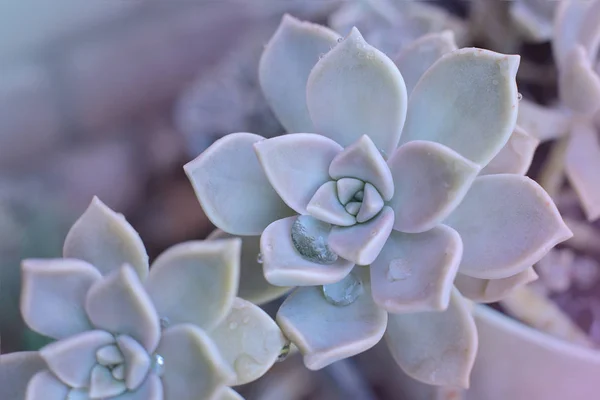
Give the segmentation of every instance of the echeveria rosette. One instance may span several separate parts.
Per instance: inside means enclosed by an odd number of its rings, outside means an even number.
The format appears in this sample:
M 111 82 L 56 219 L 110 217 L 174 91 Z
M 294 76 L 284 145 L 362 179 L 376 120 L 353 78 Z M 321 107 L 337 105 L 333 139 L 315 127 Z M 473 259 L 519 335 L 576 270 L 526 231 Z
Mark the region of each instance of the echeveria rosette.
M 267 140 L 251 133 L 234 133 L 218 141 L 185 168 L 206 213 L 217 227 L 234 235 L 261 235 L 260 250 L 266 280 L 275 285 L 300 286 L 285 300 L 276 317 L 279 324 L 304 355 L 305 364 L 314 370 L 369 349 L 385 335 L 396 361 L 410 375 L 426 383 L 466 387 L 477 347 L 477 334 L 465 296 L 480 301 L 495 301 L 516 286 L 536 277 L 530 267 L 553 246 L 571 235 L 546 193 L 532 180 L 510 172 L 524 173 L 532 158 L 519 156 L 518 145 L 527 135 L 515 126 L 518 102 L 515 78 L 519 58 L 477 49 L 456 49 L 450 34 L 443 33 L 424 38 L 393 61 L 364 41 L 356 28 L 343 40 L 331 30 L 286 16 L 262 55 L 259 74 L 263 92 L 284 127 L 294 133 Z M 504 160 L 484 171 L 499 156 Z M 399 71 L 407 71 L 407 84 Z M 300 216 L 286 216 L 292 209 Z
M 24 259 L 21 310 L 24 319 L 31 329 L 57 340 L 36 352 L 1 355 L 0 373 L 13 375 L 16 379 L 0 388 L 0 398 L 41 399 L 116 399 L 120 400 L 223 399 L 242 398 L 226 386 L 246 383 L 256 379 L 266 372 L 276 360 L 286 341 L 276 323 L 259 308 L 237 297 L 241 241 L 237 239 L 187 242 L 172 247 L 157 258 L 149 270 L 148 257 L 140 237 L 121 215 L 115 213 L 95 198 L 87 210 L 71 229 L 64 243 L 64 259 Z

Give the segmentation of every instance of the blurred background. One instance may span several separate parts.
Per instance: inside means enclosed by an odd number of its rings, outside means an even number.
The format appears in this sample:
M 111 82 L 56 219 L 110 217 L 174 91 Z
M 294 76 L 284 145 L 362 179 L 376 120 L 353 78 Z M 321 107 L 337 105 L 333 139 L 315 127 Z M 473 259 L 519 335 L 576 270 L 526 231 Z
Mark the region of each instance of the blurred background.
M 243 130 L 269 137 L 284 132 L 265 103 L 257 83 L 256 69 L 261 50 L 278 25 L 283 13 L 331 26 L 344 35 L 356 24 L 370 42 L 392 55 L 422 33 L 452 28 L 460 45 L 476 45 L 507 53 L 518 52 L 524 56 L 519 73 L 519 90 L 528 98 L 547 105 L 556 99 L 556 74 L 547 37 L 535 38 L 511 21 L 511 3 L 498 0 L 392 1 L 393 9 L 378 9 L 378 1 L 304 0 L 7 0 L 0 3 L 0 351 L 5 352 L 40 348 L 47 340 L 24 328 L 18 311 L 19 261 L 27 257 L 59 257 L 67 230 L 95 196 L 126 217 L 140 233 L 152 258 L 174 243 L 203 238 L 212 230 L 181 167 L 222 135 Z M 316 373 L 306 369 L 297 355 L 278 365 L 264 377 L 240 391 L 248 399 L 420 399 L 418 392 L 404 393 L 404 376 L 381 344 L 374 350 Z M 565 215 L 575 221 L 586 234 L 548 264 L 585 264 L 583 282 L 596 282 L 598 250 L 593 244 L 598 237 L 597 226 L 585 223 L 573 193 L 567 187 L 558 202 Z M 589 293 L 559 282 L 552 296 L 565 310 L 584 301 L 574 317 L 582 329 L 600 339 L 600 323 L 594 318 L 600 306 Z M 543 145 L 532 166 L 533 176 L 548 150 Z M 446 399 L 458 399 L 460 394 L 448 392 Z M 552 271 L 550 279 L 561 279 Z

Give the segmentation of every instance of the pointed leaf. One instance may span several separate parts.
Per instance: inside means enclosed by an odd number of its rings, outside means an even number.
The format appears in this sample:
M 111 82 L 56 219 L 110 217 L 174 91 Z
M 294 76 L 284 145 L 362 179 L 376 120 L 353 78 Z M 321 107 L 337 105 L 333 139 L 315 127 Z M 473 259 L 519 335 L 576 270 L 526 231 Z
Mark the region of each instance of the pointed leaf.
M 322 263 L 310 261 L 299 253 L 291 238 L 292 227 L 296 221 L 297 217 L 290 217 L 275 222 L 267 227 L 261 236 L 260 245 L 263 262 L 264 275 L 267 281 L 274 285 L 289 286 L 305 286 L 320 285 L 339 281 L 351 271 L 355 263 L 339 257 L 332 263 Z M 325 243 L 329 242 L 326 236 L 321 240 Z
M 403 49 L 399 55 L 394 60 L 403 77 L 406 84 L 407 91 L 409 95 L 423 74 L 440 58 L 445 54 L 457 49 L 453 31 L 448 30 L 446 31 L 438 32 L 427 34 L 415 40 Z
M 384 205 L 384 201 L 383 199 L 375 187 L 371 183 L 366 183 L 363 194 L 363 198 L 361 206 L 356 216 L 356 222 L 361 223 L 365 222 L 369 220 L 379 213 L 382 209 Z
M 61 400 L 68 399 L 67 395 L 69 394 L 70 388 L 58 379 L 49 370 L 44 370 L 34 375 L 29 382 L 27 388 L 26 395 L 18 399 L 29 400 L 36 400 L 40 399 L 49 400 Z M 12 385 L 12 382 L 7 382 L 2 386 Z M 17 400 L 16 396 L 14 399 Z
M 321 135 L 304 133 L 281 136 L 255 143 L 256 155 L 270 183 L 286 204 L 300 214 L 307 214 L 306 206 L 309 202 L 319 187 L 330 179 L 328 172 L 329 165 L 336 155 L 342 151 L 342 147 L 333 141 Z
M 24 351 L 22 352 L 7 353 L 0 355 L 0 382 L 3 382 L 0 386 L 0 398 L 5 399 L 26 399 L 26 393 L 28 384 L 33 376 L 47 368 L 46 364 L 37 351 Z M 4 384 L 9 381 L 11 384 Z M 59 399 L 64 400 L 64 397 Z
M 127 389 L 124 382 L 114 378 L 109 368 L 97 364 L 91 371 L 89 394 L 91 398 L 96 399 L 110 398 L 126 392 Z
M 357 192 L 361 190 L 364 186 L 364 182 L 358 179 L 354 178 L 341 178 L 336 181 L 337 187 L 338 198 L 341 203 L 345 205 L 354 197 Z
M 433 141 L 445 145 L 473 162 L 485 166 L 501 149 L 505 145 L 515 126 L 518 108 L 517 90 L 515 78 L 520 58 L 513 55 L 509 56 L 481 49 L 465 48 L 445 55 L 432 65 L 416 85 L 410 97 L 406 123 L 402 136 L 402 143 L 417 140 Z
M 342 226 L 350 226 L 356 224 L 356 219 L 353 215 L 349 214 L 339 200 L 337 190 L 337 185 L 335 181 L 330 181 L 323 184 L 317 191 L 311 199 L 306 208 L 308 213 L 315 218 L 319 220 L 333 225 Z
M 536 280 L 538 276 L 532 267 L 530 267 L 519 273 L 503 279 L 483 279 L 475 278 L 462 274 L 458 274 L 455 281 L 455 286 L 463 296 L 473 301 L 481 303 L 490 303 L 499 301 L 508 295 L 515 288 L 526 284 Z
M 216 400 L 244 400 L 244 398 L 235 391 L 232 389 L 228 387 L 223 387 L 216 398 Z
M 109 208 L 95 196 L 90 205 L 84 213 L 72 226 L 65 239 L 63 251 L 63 257 L 84 260 L 96 267 L 103 275 L 107 275 L 125 263 L 131 265 L 140 278 L 144 279 L 148 272 L 148 256 L 140 236 L 126 220 L 124 216 L 113 211 Z
M 307 101 L 308 109 L 317 132 L 327 136 L 343 146 L 348 146 L 365 134 L 369 134 L 376 147 L 389 155 L 397 145 L 406 116 L 407 98 L 406 89 L 402 76 L 392 61 L 383 53 L 366 43 L 358 30 L 354 28 L 345 39 L 319 60 L 309 75 L 307 86 Z
M 417 380 L 431 385 L 469 387 L 469 376 L 475 360 L 478 340 L 476 327 L 469 307 L 458 291 L 454 290 L 451 297 L 448 309 L 442 312 L 427 312 L 404 314 L 390 314 L 387 329 L 385 333 L 386 341 L 395 360 L 406 374 Z
M 115 397 L 110 400 L 163 400 L 163 386 L 160 377 L 154 374 L 149 374 L 144 381 L 141 386 L 134 391 L 129 391 L 121 395 Z
M 534 137 L 541 141 L 545 141 L 562 137 L 569 133 L 571 121 L 571 116 L 569 112 L 562 109 L 545 107 L 523 98 L 519 103 L 519 109 L 517 122 L 519 126 Z
M 276 361 L 282 349 L 288 342 L 273 319 L 257 306 L 237 297 L 228 316 L 213 330 L 209 334 L 219 349 L 222 356 L 230 365 L 236 374 L 236 379 L 232 385 L 241 385 L 254 381 L 266 373 Z
M 260 236 L 246 236 L 238 238 L 242 240 L 242 246 L 240 262 L 240 271 L 239 286 L 237 296 L 258 305 L 264 304 L 281 296 L 290 290 L 290 287 L 280 286 L 275 286 L 266 281 L 263 273 L 262 256 L 260 252 Z M 208 236 L 206 240 L 234 238 L 234 236 L 217 229 Z
M 160 325 L 158 316 L 150 298 L 131 267 L 126 264 L 91 287 L 87 294 L 85 307 L 91 322 L 97 327 L 105 330 L 114 334 L 126 334 L 132 337 L 145 347 L 148 352 L 152 352 L 158 343 L 160 336 Z
M 92 369 L 97 362 L 96 353 L 99 349 L 107 345 L 114 343 L 115 339 L 110 333 L 104 331 L 96 330 L 82 333 L 73 336 L 50 344 L 44 347 L 40 351 L 40 355 L 46 362 L 49 368 L 59 379 L 70 387 L 77 388 L 88 387 L 90 382 L 90 374 Z
M 352 177 L 371 184 L 380 192 L 385 201 L 389 201 L 394 192 L 394 186 L 391 173 L 383 157 L 371 139 L 366 135 L 362 135 L 358 140 L 346 148 L 332 160 L 329 170 L 329 175 L 335 179 L 347 177 Z
M 124 365 L 126 366 L 125 375 L 125 383 L 128 390 L 134 390 L 138 388 L 146 377 L 150 368 L 151 361 L 148 352 L 134 339 L 127 335 L 119 335 L 116 339 L 118 345 L 125 359 Z
M 315 132 L 306 104 L 306 84 L 310 72 L 321 56 L 337 44 L 338 34 L 324 26 L 308 22 L 303 22 L 287 14 L 283 16 L 280 26 L 265 47 L 259 65 L 259 79 L 262 90 L 276 116 L 289 133 L 306 132 Z
M 242 243 L 239 238 L 208 241 L 191 241 L 173 246 L 160 255 L 152 265 L 151 272 L 145 284 L 146 289 L 160 317 L 168 320 L 170 324 L 190 323 L 205 329 L 212 329 L 226 316 L 232 304 L 237 292 L 239 278 L 241 247 Z
M 102 276 L 96 268 L 84 261 L 71 259 L 55 259 L 49 260 L 29 259 L 22 262 L 22 271 L 21 314 L 29 327 L 39 333 L 52 338 L 59 339 L 71 336 L 92 329 L 84 308 L 86 294 L 93 283 L 100 280 Z
M 275 220 L 290 215 L 290 211 L 271 186 L 262 169 L 255 154 L 253 144 L 265 139 L 261 136 L 249 133 L 233 133 L 218 140 L 195 159 L 187 163 L 184 167 L 185 172 L 191 182 L 202 208 L 211 222 L 219 228 L 232 234 L 247 235 L 259 235 L 266 226 Z
M 391 208 L 386 206 L 381 211 L 377 217 L 371 219 L 367 222 L 348 227 L 342 227 L 334 226 L 329 236 L 329 246 L 338 255 L 358 265 L 368 265 L 376 259 L 389 236 L 394 223 L 394 212 Z
M 125 359 L 124 359 L 123 355 L 119 349 L 115 344 L 111 344 L 101 348 L 96 352 L 96 358 L 99 364 L 106 366 L 117 365 L 123 363 Z
M 582 46 L 576 46 L 570 51 L 568 56 L 564 63 L 559 76 L 559 90 L 561 99 L 571 110 L 584 114 L 593 114 L 600 109 L 600 76 L 595 72 L 586 52 Z
M 553 246 L 573 236 L 563 221 L 556 207 L 546 192 L 535 182 L 529 178 L 510 174 L 479 176 L 460 205 L 444 223 L 458 231 L 463 241 L 464 249 L 459 272 L 473 277 L 485 279 L 497 279 L 509 277 L 522 271 L 541 259 Z
M 507 173 L 523 175 L 527 172 L 532 162 L 534 153 L 540 140 L 530 135 L 524 130 L 518 126 L 516 126 L 506 145 L 502 149 L 487 165 L 480 173 L 480 175 Z
M 178 324 L 165 330 L 156 353 L 164 358 L 164 371 L 162 375 L 162 381 L 165 399 L 192 400 L 212 398 L 222 385 L 232 382 L 235 376 L 228 364 L 221 356 L 218 349 L 206 333 L 193 325 L 187 324 Z
M 284 301 L 277 314 L 277 322 L 289 339 L 297 346 L 304 357 L 304 363 L 310 370 L 318 370 L 336 361 L 353 356 L 367 350 L 376 344 L 382 338 L 387 322 L 387 313 L 374 303 L 368 289 L 368 282 L 364 282 L 365 290 L 352 304 L 344 306 L 338 306 L 326 301 L 320 287 L 310 287 L 298 288 Z
M 374 301 L 388 312 L 397 313 L 430 311 L 434 310 L 438 311 L 445 310 L 448 306 L 455 276 L 457 272 L 462 253 L 462 242 L 457 232 L 444 225 L 440 225 L 428 231 L 416 234 L 409 234 L 393 231 L 380 254 L 370 267 L 372 289 Z
M 565 156 L 565 170 L 571 184 L 577 193 L 580 199 L 588 220 L 592 221 L 600 217 L 600 144 L 598 133 L 593 126 L 582 124 L 574 124 L 569 140 Z
M 389 205 L 394 211 L 396 216 L 394 224 L 394 229 L 399 231 L 413 233 L 423 232 L 432 228 L 449 215 L 457 206 L 465 195 L 479 171 L 478 166 L 449 148 L 437 143 L 424 141 L 413 141 L 402 146 L 394 153 L 388 162 L 394 179 L 395 193 Z

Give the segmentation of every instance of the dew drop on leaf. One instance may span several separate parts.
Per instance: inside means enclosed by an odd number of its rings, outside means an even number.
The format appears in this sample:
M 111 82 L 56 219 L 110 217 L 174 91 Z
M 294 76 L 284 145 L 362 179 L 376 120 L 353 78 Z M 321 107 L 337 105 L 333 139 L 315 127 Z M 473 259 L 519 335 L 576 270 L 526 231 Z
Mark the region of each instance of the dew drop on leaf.
M 387 273 L 387 280 L 392 281 L 404 280 L 410 277 L 412 273 L 412 269 L 408 264 L 405 259 L 394 259 L 389 262 Z
M 309 261 L 321 264 L 332 264 L 337 261 L 338 256 L 328 248 L 327 240 L 331 226 L 310 216 L 299 216 L 291 227 L 291 237 L 295 248 L 302 257 Z
M 336 306 L 346 306 L 355 302 L 364 291 L 362 280 L 354 274 L 351 273 L 340 281 L 332 284 L 322 286 L 323 294 L 327 301 Z

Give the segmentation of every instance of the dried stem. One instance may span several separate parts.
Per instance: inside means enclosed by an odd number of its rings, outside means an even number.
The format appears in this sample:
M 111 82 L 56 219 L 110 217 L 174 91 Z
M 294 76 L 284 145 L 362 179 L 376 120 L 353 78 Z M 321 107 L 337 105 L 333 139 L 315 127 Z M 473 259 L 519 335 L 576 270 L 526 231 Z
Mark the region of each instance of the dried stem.
M 592 348 L 595 346 L 584 331 L 579 328 L 555 303 L 543 295 L 537 293 L 529 287 L 524 286 L 515 289 L 510 295 L 500 302 L 506 312 L 530 326 L 551 335 L 568 341 L 573 343 Z
M 564 170 L 565 166 L 565 155 L 567 147 L 568 138 L 561 138 L 556 141 L 551 149 L 549 154 L 543 166 L 538 180 L 540 184 L 553 199 L 557 198 L 564 180 L 565 174 Z

